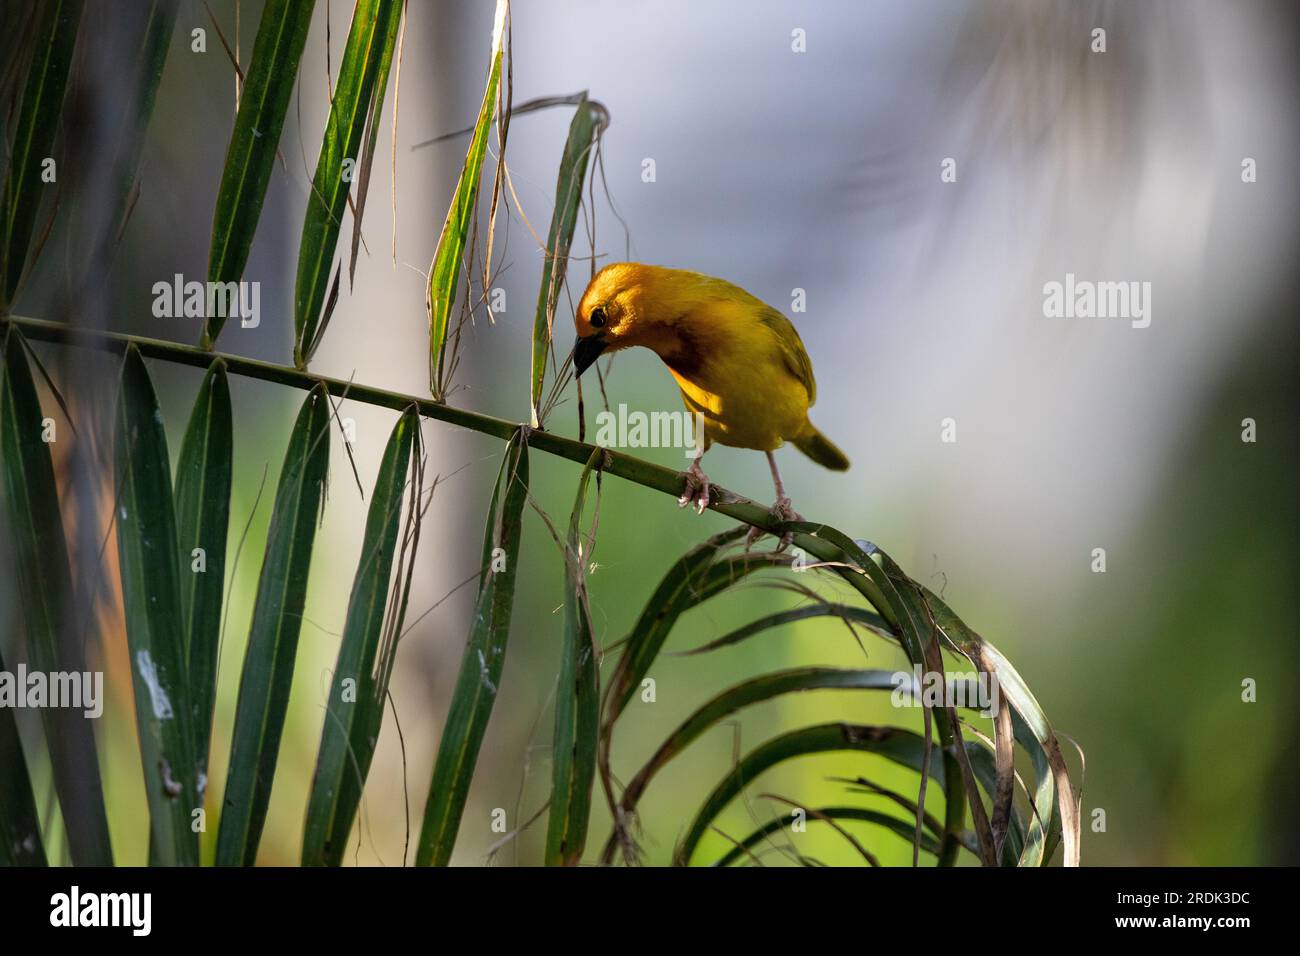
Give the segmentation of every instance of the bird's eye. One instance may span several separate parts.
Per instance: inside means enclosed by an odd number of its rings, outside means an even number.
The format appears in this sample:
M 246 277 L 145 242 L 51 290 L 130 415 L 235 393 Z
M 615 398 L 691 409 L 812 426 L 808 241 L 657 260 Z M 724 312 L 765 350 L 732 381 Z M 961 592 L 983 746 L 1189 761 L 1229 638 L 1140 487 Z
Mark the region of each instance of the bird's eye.
M 607 322 L 607 317 L 603 308 L 598 307 L 592 311 L 589 317 L 589 322 L 592 327 L 597 328 L 601 328 L 605 326 Z

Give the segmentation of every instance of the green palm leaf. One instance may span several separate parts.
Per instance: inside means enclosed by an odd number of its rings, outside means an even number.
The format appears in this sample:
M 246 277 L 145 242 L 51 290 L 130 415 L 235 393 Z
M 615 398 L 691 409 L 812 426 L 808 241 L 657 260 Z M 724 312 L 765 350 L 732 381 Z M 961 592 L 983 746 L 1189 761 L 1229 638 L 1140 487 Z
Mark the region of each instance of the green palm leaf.
M 304 865 L 336 865 L 340 864 L 376 746 L 384 710 L 388 677 L 404 617 L 406 589 L 399 587 L 391 600 L 389 589 L 404 497 L 410 487 L 414 508 L 418 501 L 419 417 L 413 408 L 398 418 L 385 449 L 367 515 L 360 560 L 354 580 L 339 655 L 331 683 L 307 812 L 302 861 Z M 389 639 L 380 647 L 387 618 Z
M 10 707 L 0 707 L 0 766 L 4 766 L 4 772 L 0 774 L 0 866 L 45 866 L 47 862 L 41 839 L 41 827 L 33 797 L 30 779 L 13 711 Z M 0 656 L 0 672 L 6 672 L 4 660 Z
M 308 394 L 292 430 L 273 507 L 248 644 L 241 677 L 227 780 L 218 835 L 216 861 L 218 865 L 253 865 L 270 797 L 292 679 L 316 530 L 323 503 L 329 457 L 329 399 L 323 386 L 317 386 Z
M 52 154 L 61 116 L 63 100 L 71 67 L 83 6 L 82 0 L 46 0 L 39 9 L 31 59 L 14 133 L 3 194 L 0 198 L 0 314 L 8 311 L 29 264 L 27 258 L 38 211 L 50 185 L 42 179 L 44 161 Z M 16 20 L 17 11 L 9 11 Z
M 515 586 L 523 509 L 528 497 L 528 430 L 518 427 L 507 448 L 489 512 L 484 543 L 485 565 L 469 636 L 440 743 L 426 803 L 417 852 L 417 865 L 447 865 L 451 858 L 477 758 L 497 696 L 508 641 Z
M 585 846 L 596 762 L 599 718 L 599 660 L 588 603 L 585 566 L 590 559 L 592 542 L 582 534 L 581 523 L 590 475 L 604 452 L 596 451 L 581 474 L 565 547 L 564 637 L 558 681 L 553 746 L 552 783 L 546 851 L 547 865 L 577 865 L 581 860 Z
M 540 289 L 533 330 L 531 380 L 532 423 L 535 428 L 541 424 L 542 411 L 541 402 L 546 365 L 551 349 L 555 311 L 566 276 L 570 248 L 577 220 L 587 168 L 598 131 L 608 121 L 603 108 L 589 102 L 584 91 L 580 98 L 570 125 L 558 173 L 554 208 L 547 241 Z
M 308 365 L 328 321 L 328 314 L 323 314 L 339 232 L 351 187 L 360 171 L 356 163 L 372 101 L 383 94 L 377 86 L 381 73 L 385 81 L 388 73 L 380 68 L 390 61 L 402 14 L 402 0 L 358 0 L 354 11 L 307 206 L 300 243 L 294 305 L 295 363 L 300 369 Z M 360 234 L 359 217 L 353 229 Z
M 230 393 L 224 361 L 218 359 L 212 364 L 202 382 L 182 444 L 176 470 L 175 499 L 181 574 L 181 605 L 187 624 L 186 656 L 196 755 L 200 766 L 206 774 L 215 695 L 232 477 L 233 435 Z
M 502 69 L 504 32 L 508 0 L 497 0 L 487 85 L 459 180 L 441 232 L 438 245 L 430 267 L 426 300 L 430 329 L 430 388 L 435 399 L 442 402 L 446 395 L 444 360 L 451 310 L 455 300 L 462 259 L 478 194 L 481 172 Z
M 675 855 L 675 861 L 680 865 L 688 864 L 699 842 L 717 817 L 745 786 L 766 770 L 784 761 L 805 755 L 841 751 L 858 751 L 876 754 L 901 765 L 919 771 L 924 762 L 923 755 L 925 747 L 923 739 L 913 732 L 896 728 L 831 723 L 798 729 L 770 740 L 744 756 L 711 793 L 691 824 Z M 929 774 L 942 788 L 945 770 L 939 753 L 931 752 Z
M 226 158 L 215 210 L 208 273 L 209 282 L 238 282 L 242 277 L 260 215 L 316 0 L 267 0 L 255 39 L 251 62 L 245 75 L 240 102 Z M 203 331 L 201 346 L 211 349 L 227 316 L 208 315 Z
M 19 600 L 26 629 L 27 655 L 35 668 L 46 673 L 86 670 L 82 642 L 66 610 L 72 600 L 71 572 L 49 443 L 43 442 L 43 414 L 27 358 L 27 346 L 18 328 L 10 326 L 4 338 L 4 369 L 0 400 L 0 455 Z M 43 721 L 56 792 L 62 809 L 72 861 L 77 865 L 111 866 L 113 859 L 92 723 L 78 710 L 66 708 L 44 708 Z
M 884 812 L 853 806 L 837 806 L 806 810 L 807 821 L 853 821 L 870 823 L 882 827 L 910 843 L 914 838 L 914 825 Z M 719 867 L 728 866 L 743 857 L 750 856 L 753 848 L 766 841 L 774 834 L 790 827 L 797 821 L 793 813 L 783 813 L 754 831 L 739 841 L 713 865 Z M 939 852 L 939 842 L 927 835 L 922 835 L 921 850 L 937 856 Z
M 144 775 L 150 811 L 150 859 L 161 865 L 198 865 L 197 830 L 191 826 L 202 805 L 205 782 L 195 753 L 185 655 L 186 620 L 181 601 L 180 562 L 168 453 L 161 412 L 140 352 L 132 346 L 127 350 L 123 364 L 115 441 L 117 485 L 117 537 L 122 589 Z
M 801 667 L 761 675 L 730 688 L 705 703 L 672 732 L 646 764 L 628 784 L 622 802 L 625 810 L 631 811 L 653 777 L 668 763 L 708 730 L 743 708 L 789 693 L 827 689 L 850 690 L 894 690 L 898 685 L 896 672 L 882 669 L 857 670 L 822 667 Z
M 790 558 L 766 552 L 749 552 L 724 558 L 723 551 L 745 535 L 746 529 L 738 528 L 714 536 L 694 548 L 675 563 L 660 582 L 626 640 L 623 653 L 605 691 L 604 714 L 604 732 L 606 736 L 648 672 L 680 615 L 762 568 L 788 564 Z

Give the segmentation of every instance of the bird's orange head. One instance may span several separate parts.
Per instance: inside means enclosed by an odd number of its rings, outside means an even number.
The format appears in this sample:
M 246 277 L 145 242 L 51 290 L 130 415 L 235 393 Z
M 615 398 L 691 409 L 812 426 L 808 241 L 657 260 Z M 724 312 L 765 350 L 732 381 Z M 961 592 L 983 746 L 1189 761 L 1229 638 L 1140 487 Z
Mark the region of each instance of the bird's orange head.
M 692 273 L 637 263 L 624 262 L 607 265 L 592 279 L 580 301 L 574 317 L 578 339 L 574 353 L 574 370 L 579 376 L 604 352 L 640 345 L 662 352 L 674 336 L 672 325 L 692 293 Z

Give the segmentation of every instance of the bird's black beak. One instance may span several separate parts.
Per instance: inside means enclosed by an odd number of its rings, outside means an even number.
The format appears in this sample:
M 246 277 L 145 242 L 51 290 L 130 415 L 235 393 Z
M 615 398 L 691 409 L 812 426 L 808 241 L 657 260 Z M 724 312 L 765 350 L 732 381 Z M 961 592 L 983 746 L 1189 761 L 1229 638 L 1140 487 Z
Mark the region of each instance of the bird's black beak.
M 575 375 L 579 376 L 596 361 L 598 357 L 607 347 L 609 343 L 599 335 L 578 338 L 574 350 L 573 359 Z

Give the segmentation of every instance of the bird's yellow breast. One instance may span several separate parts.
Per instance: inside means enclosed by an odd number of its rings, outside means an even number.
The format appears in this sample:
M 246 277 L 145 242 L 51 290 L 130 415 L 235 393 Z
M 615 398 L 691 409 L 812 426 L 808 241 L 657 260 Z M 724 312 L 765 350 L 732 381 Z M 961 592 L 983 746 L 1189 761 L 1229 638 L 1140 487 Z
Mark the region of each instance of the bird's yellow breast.
M 787 344 L 749 303 L 720 300 L 704 304 L 673 324 L 678 343 L 663 356 L 682 391 L 687 408 L 704 416 L 706 438 L 719 444 L 768 451 L 797 436 L 807 424 L 810 391 L 793 371 Z

